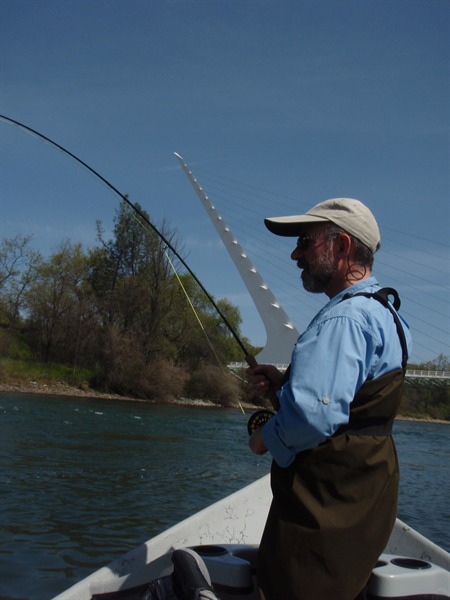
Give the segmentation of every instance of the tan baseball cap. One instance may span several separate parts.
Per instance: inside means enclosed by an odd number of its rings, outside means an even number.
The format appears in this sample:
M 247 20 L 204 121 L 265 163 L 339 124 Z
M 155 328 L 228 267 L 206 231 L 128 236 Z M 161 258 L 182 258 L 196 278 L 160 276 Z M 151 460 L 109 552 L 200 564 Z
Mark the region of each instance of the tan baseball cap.
M 265 225 L 272 233 L 282 236 L 296 237 L 300 234 L 305 224 L 329 221 L 336 225 L 365 244 L 374 254 L 379 247 L 380 243 L 380 234 L 378 225 L 372 212 L 359 200 L 348 198 L 337 198 L 324 201 L 316 205 L 302 215 L 276 217 L 264 219 Z

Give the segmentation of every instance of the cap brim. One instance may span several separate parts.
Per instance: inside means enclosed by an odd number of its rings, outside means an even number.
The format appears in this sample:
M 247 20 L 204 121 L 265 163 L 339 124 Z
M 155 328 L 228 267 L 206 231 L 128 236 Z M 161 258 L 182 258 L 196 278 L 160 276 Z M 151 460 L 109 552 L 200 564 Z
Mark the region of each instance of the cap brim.
M 265 218 L 264 222 L 268 230 L 276 235 L 290 237 L 295 237 L 299 235 L 306 224 L 329 221 L 328 219 L 310 215 L 300 215 L 296 216 L 289 216 L 281 217 Z

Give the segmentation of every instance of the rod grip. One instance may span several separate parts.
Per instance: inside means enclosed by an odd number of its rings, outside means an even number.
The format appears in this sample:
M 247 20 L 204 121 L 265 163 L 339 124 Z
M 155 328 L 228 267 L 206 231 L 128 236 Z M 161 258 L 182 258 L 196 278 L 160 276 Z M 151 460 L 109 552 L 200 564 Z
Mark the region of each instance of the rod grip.
M 253 355 L 249 354 L 248 353 L 245 357 L 245 359 L 248 365 L 252 368 L 256 367 L 258 364 L 255 357 Z
M 280 407 L 279 400 L 275 394 L 271 395 L 269 395 L 268 398 L 274 409 L 277 412 Z M 258 364 L 255 357 L 250 354 L 245 355 L 245 359 L 248 365 L 252 368 L 253 368 L 259 365 Z

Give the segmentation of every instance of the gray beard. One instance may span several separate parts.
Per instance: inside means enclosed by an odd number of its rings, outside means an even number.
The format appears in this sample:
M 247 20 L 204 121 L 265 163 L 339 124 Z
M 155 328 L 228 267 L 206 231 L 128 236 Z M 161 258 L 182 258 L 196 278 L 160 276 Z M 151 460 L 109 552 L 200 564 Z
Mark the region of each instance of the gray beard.
M 336 266 L 329 255 L 324 255 L 312 265 L 308 265 L 303 270 L 301 275 L 303 286 L 305 290 L 314 293 L 322 293 L 326 291 L 330 282 L 336 274 L 337 270 L 337 266 Z

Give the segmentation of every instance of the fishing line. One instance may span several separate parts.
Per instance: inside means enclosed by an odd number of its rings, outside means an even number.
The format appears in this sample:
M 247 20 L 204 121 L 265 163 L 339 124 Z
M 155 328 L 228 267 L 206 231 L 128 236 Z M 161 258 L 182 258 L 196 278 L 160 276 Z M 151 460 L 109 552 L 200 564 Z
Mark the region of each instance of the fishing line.
M 192 311 L 207 342 L 209 347 L 223 373 L 228 372 L 242 381 L 246 381 L 238 375 L 232 370 L 227 370 L 224 366 L 213 345 L 196 309 L 176 268 L 171 258 L 166 249 L 164 249 L 164 253 L 171 269 L 178 282 Z M 130 215 L 135 221 L 139 223 L 150 236 L 152 232 L 146 229 L 144 225 L 131 210 L 127 207 Z M 246 414 L 241 402 L 237 398 L 237 403 L 239 408 L 244 415 Z
M 0 115 L 0 119 L 8 123 L 12 124 L 41 139 L 55 147 L 76 161 L 102 181 L 105 184 L 115 193 L 141 218 L 161 240 L 165 245 L 177 258 L 196 282 L 199 286 L 226 326 L 240 347 L 244 354 L 246 362 L 251 366 L 256 366 L 256 359 L 249 352 L 232 325 L 216 303 L 214 299 L 178 252 L 153 223 L 123 194 L 111 183 L 104 177 L 94 169 L 81 159 L 64 147 L 43 134 L 20 122 L 4 115 Z
M 213 345 L 197 311 L 179 274 L 166 248 L 164 248 L 164 254 L 175 277 L 182 290 L 189 305 L 209 346 L 212 353 L 223 372 L 227 372 L 227 370 L 224 366 Z M 131 211 L 128 207 L 126 207 L 131 217 L 139 224 L 143 227 L 143 228 L 150 236 L 153 232 L 148 230 L 142 222 L 138 218 L 136 214 Z M 241 402 L 237 399 L 238 406 L 244 415 L 246 414 Z M 230 371 L 232 375 L 242 380 L 242 378 L 232 371 Z

